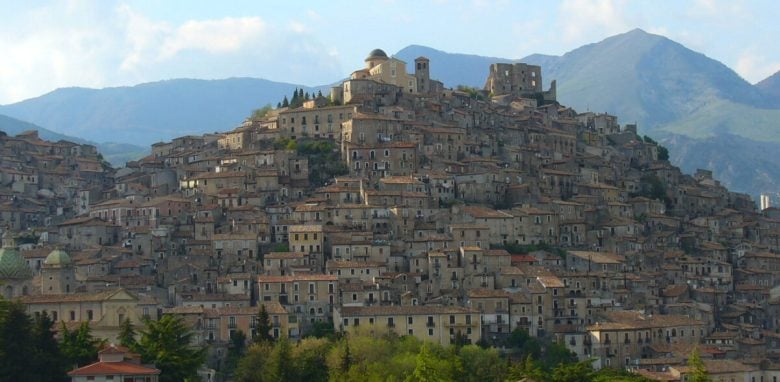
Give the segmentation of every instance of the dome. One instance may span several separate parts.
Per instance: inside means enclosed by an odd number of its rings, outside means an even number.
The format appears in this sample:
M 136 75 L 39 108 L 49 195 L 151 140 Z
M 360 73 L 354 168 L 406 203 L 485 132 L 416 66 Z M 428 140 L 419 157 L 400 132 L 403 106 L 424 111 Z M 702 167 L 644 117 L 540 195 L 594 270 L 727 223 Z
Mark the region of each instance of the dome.
M 56 249 L 50 253 L 46 258 L 43 265 L 52 266 L 59 266 L 57 267 L 69 266 L 72 262 L 68 254 L 64 251 L 60 249 Z
M 371 51 L 366 59 L 366 61 L 374 59 L 387 59 L 388 57 L 386 53 L 383 50 L 379 49 L 375 49 Z
M 32 272 L 30 268 L 26 263 L 24 259 L 17 249 L 7 246 L 5 246 L 0 249 L 0 279 L 23 279 L 32 277 Z

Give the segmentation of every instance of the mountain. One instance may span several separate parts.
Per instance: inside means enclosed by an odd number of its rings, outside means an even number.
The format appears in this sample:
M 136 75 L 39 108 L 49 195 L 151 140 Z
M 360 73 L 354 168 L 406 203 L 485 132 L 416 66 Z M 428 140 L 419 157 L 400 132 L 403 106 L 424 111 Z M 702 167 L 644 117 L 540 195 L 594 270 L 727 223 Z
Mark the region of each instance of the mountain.
M 776 104 L 780 104 L 780 70 L 774 74 L 756 84 L 756 87 L 767 97 L 773 100 Z
M 0 115 L 0 130 L 10 135 L 16 135 L 23 132 L 31 130 L 37 130 L 40 138 L 49 141 L 55 141 L 64 140 L 74 142 L 74 143 L 95 145 L 103 156 L 108 161 L 114 166 L 119 166 L 123 165 L 128 161 L 138 159 L 148 154 L 150 148 L 124 143 L 97 143 L 79 138 L 57 133 L 34 124 L 3 115 Z
M 16 135 L 29 130 L 37 130 L 40 138 L 45 140 L 52 141 L 66 140 L 77 143 L 87 143 L 87 141 L 82 139 L 61 134 L 41 127 L 34 124 L 4 115 L 0 114 L 0 130 L 11 136 Z
M 100 142 L 121 142 L 149 146 L 155 142 L 185 135 L 229 130 L 237 126 L 255 109 L 269 103 L 276 105 L 285 95 L 289 96 L 298 85 L 248 78 L 231 78 L 222 80 L 205 80 L 179 79 L 142 84 L 130 87 L 118 87 L 101 89 L 71 88 L 59 89 L 39 97 L 0 107 L 0 113 L 68 134 Z M 317 88 L 303 87 L 306 92 L 315 93 Z
M 450 86 L 458 83 L 482 88 L 487 76 L 487 65 L 496 62 L 523 62 L 541 66 L 545 89 L 554 78 L 557 82 L 558 98 L 561 103 L 581 111 L 607 112 L 617 116 L 624 123 L 638 123 L 640 131 L 661 140 L 671 148 L 673 162 L 685 170 L 692 171 L 699 167 L 713 169 L 717 177 L 732 189 L 754 194 L 780 190 L 780 173 L 770 155 L 766 155 L 769 148 L 780 150 L 780 108 L 780 73 L 753 86 L 723 64 L 667 38 L 636 29 L 571 51 L 561 56 L 534 54 L 518 60 L 455 54 L 415 45 L 403 49 L 395 56 L 410 63 L 418 55 L 431 58 L 431 76 Z M 447 67 L 467 67 L 476 74 L 461 76 Z
M 409 45 L 398 52 L 393 56 L 409 63 L 413 63 L 416 58 L 422 56 L 426 57 L 431 61 L 430 74 L 432 78 L 443 82 L 445 87 L 454 88 L 460 85 L 464 85 L 481 88 L 484 86 L 489 72 L 489 66 L 494 63 L 499 62 L 514 62 L 519 61 L 499 58 L 457 53 L 450 53 L 419 45 Z

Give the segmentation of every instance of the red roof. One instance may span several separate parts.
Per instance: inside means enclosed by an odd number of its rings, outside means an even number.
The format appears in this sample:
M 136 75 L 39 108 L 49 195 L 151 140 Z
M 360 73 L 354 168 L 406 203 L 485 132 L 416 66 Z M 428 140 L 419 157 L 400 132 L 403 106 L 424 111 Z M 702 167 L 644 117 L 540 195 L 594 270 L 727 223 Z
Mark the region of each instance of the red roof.
M 151 368 L 136 364 L 125 362 L 97 362 L 92 364 L 73 370 L 68 373 L 69 376 L 85 376 L 108 375 L 155 375 L 160 374 L 161 371 L 155 368 Z
M 528 255 L 512 255 L 511 258 L 511 263 L 514 265 L 522 263 L 533 263 L 539 261 L 534 256 Z

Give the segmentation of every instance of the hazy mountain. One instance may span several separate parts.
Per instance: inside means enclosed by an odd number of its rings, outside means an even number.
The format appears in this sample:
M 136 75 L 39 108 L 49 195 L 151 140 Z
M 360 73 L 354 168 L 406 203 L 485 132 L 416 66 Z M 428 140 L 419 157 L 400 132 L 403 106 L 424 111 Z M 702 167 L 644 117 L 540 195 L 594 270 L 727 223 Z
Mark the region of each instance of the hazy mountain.
M 756 87 L 767 97 L 773 100 L 776 105 L 780 105 L 780 70 L 774 74 L 756 84 Z
M 28 122 L 23 121 L 0 114 L 0 130 L 12 136 L 30 130 L 37 130 L 40 138 L 49 141 L 57 141 L 64 140 L 82 144 L 90 144 L 95 145 L 103 156 L 107 160 L 115 166 L 119 166 L 123 165 L 128 161 L 137 159 L 148 154 L 150 148 L 124 143 L 97 143 L 79 138 L 57 133 Z
M 26 131 L 33 130 L 37 130 L 40 138 L 50 141 L 54 141 L 65 140 L 77 143 L 87 143 L 87 141 L 76 137 L 73 137 L 58 133 L 52 131 L 41 127 L 34 124 L 4 115 L 0 114 L 0 131 L 7 133 L 10 137 Z
M 398 52 L 393 56 L 408 63 L 407 70 L 411 72 L 415 69 L 412 65 L 417 57 L 424 56 L 430 60 L 430 74 L 432 78 L 443 82 L 446 87 L 453 88 L 459 85 L 464 85 L 482 88 L 486 81 L 489 71 L 489 67 L 492 63 L 501 62 L 512 62 L 516 60 L 457 53 L 450 53 L 419 45 L 409 45 Z
M 558 98 L 560 102 L 581 112 L 589 110 L 617 115 L 622 123 L 638 122 L 641 133 L 663 139 L 671 148 L 673 162 L 689 172 L 699 167 L 712 169 L 723 182 L 734 189 L 755 194 L 762 191 L 773 191 L 780 188 L 780 174 L 771 156 L 772 150 L 780 149 L 780 110 L 771 106 L 780 104 L 780 73 L 753 86 L 723 64 L 667 38 L 636 29 L 593 44 L 586 45 L 560 56 L 536 54 L 517 60 L 448 53 L 420 46 L 412 46 L 402 49 L 396 56 L 408 62 L 419 56 L 431 57 L 431 76 L 449 85 L 460 84 L 483 87 L 489 66 L 493 62 L 523 62 L 542 66 L 544 88 L 548 87 L 551 80 L 557 80 Z M 469 68 L 473 73 L 467 76 L 452 71 L 449 67 Z
M 204 80 L 180 79 L 141 84 L 136 86 L 99 89 L 73 88 L 59 89 L 39 97 L 0 107 L 0 113 L 24 120 L 71 135 L 101 142 L 106 141 L 132 143 L 147 147 L 155 142 L 189 134 L 229 130 L 237 126 L 255 109 L 269 103 L 276 105 L 284 96 L 292 94 L 297 85 L 250 78 L 233 78 L 221 80 Z M 304 87 L 304 91 L 317 92 L 311 88 Z

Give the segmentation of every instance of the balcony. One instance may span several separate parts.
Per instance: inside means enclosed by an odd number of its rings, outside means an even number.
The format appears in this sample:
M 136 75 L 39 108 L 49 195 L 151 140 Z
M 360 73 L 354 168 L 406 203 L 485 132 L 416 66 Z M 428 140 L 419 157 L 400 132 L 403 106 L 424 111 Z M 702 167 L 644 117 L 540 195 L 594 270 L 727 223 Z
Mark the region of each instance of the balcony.
M 388 328 L 393 328 L 395 327 L 395 323 L 393 322 L 388 322 L 387 325 Z
M 429 321 L 427 322 L 426 323 L 426 327 L 431 328 L 435 327 L 435 323 L 433 321 Z

